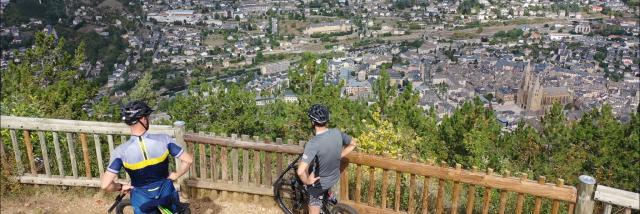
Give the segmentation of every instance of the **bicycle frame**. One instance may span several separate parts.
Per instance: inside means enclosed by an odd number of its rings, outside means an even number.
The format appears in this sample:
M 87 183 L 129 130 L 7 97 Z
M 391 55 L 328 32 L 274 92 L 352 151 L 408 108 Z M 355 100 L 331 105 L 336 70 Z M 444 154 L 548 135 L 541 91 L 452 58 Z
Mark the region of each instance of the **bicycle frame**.
M 297 169 L 297 164 L 302 156 L 301 153 L 295 160 L 288 164 L 287 168 L 281 173 L 273 184 L 274 188 L 274 196 L 276 199 L 279 207 L 287 214 L 294 214 L 291 210 L 282 203 L 282 196 L 278 190 L 279 183 L 284 182 L 283 178 L 289 171 L 293 169 L 294 173 Z M 306 196 L 308 196 L 308 193 L 304 185 L 295 172 L 294 174 L 297 181 L 296 190 L 292 189 L 292 195 L 297 193 L 294 191 L 300 191 L 303 197 L 298 199 L 303 201 L 294 201 L 294 203 L 300 203 L 306 205 L 307 201 L 305 201 Z M 338 202 L 331 202 L 331 204 L 328 196 L 328 192 L 325 192 L 325 197 L 323 197 L 323 205 L 321 209 L 326 213 L 329 213 L 329 206 L 333 205 Z M 294 184 L 283 183 L 287 185 L 292 186 Z
M 279 207 L 287 214 L 293 214 L 293 212 L 283 203 L 282 202 L 282 197 L 283 197 L 278 190 L 280 190 L 276 187 L 280 186 L 277 184 L 284 182 L 283 178 L 289 170 L 293 169 L 295 170 L 297 163 L 300 159 L 302 155 L 299 155 L 295 160 L 288 164 L 287 168 L 280 174 L 276 180 L 273 185 L 275 187 L 274 190 L 274 196 L 277 201 Z M 303 194 L 307 194 L 303 187 L 301 189 L 303 192 L 304 190 Z M 292 194 L 296 194 L 293 191 Z M 295 177 L 299 180 L 299 178 Z M 296 202 L 300 203 L 299 201 Z

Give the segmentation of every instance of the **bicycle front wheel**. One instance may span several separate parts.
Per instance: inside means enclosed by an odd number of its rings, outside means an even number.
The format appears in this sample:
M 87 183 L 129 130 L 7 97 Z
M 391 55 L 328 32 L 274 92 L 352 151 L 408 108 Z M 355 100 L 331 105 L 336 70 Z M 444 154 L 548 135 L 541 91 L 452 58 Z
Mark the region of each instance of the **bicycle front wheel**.
M 116 214 L 130 214 L 134 213 L 134 210 L 132 206 L 131 205 L 130 199 L 122 199 L 118 205 L 116 206 L 115 211 Z
M 299 214 L 308 213 L 306 204 L 306 200 L 301 189 L 296 188 L 296 185 L 290 184 L 291 180 L 284 180 L 284 179 L 274 184 L 274 193 L 275 199 L 280 208 L 284 211 L 285 214 Z

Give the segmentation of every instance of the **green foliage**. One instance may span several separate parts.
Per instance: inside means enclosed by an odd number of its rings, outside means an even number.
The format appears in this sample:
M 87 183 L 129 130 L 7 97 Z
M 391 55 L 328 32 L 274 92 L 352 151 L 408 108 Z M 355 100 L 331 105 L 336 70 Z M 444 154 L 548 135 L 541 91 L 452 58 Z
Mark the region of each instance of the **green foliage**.
M 408 133 L 410 130 L 397 127 L 391 122 L 382 118 L 379 111 L 375 111 L 372 115 L 372 121 L 366 123 L 365 130 L 358 138 L 359 146 L 362 151 L 372 154 L 382 155 L 386 153 L 392 157 L 396 158 L 399 157 L 410 157 L 414 152 L 416 146 L 421 139 L 414 134 Z
M 151 72 L 146 72 L 142 78 L 138 80 L 138 81 L 128 97 L 128 101 L 139 100 L 145 101 L 147 103 L 151 106 L 156 106 L 158 99 L 158 95 L 156 91 L 152 87 L 152 76 Z
M 382 113 L 385 113 L 385 109 L 390 105 L 391 98 L 397 93 L 395 88 L 390 84 L 390 78 L 389 74 L 385 68 L 380 69 L 380 79 L 375 82 L 373 86 L 373 91 L 377 99 L 376 106 L 381 109 Z
M 452 39 L 457 40 L 464 39 L 468 39 L 472 38 L 476 36 L 476 34 L 469 32 L 458 31 L 454 31 L 451 37 Z M 480 29 L 482 28 L 477 28 Z
M 397 0 L 399 1 L 395 1 L 393 5 L 395 9 L 399 10 L 403 10 L 407 8 L 409 8 L 413 6 L 414 2 L 409 0 Z
M 497 147 L 497 140 L 500 133 L 500 127 L 497 123 L 493 111 L 484 108 L 480 100 L 477 98 L 472 102 L 466 102 L 450 116 L 446 116 L 438 127 L 439 131 L 440 139 L 446 143 L 447 159 L 468 166 L 475 165 L 481 167 L 485 167 L 496 166 L 497 160 L 495 156 L 489 154 L 489 151 L 493 151 Z
M 476 9 L 476 13 L 478 10 L 478 9 L 482 8 L 482 5 L 476 0 L 465 0 L 461 2 L 461 3 L 458 7 L 458 11 L 463 14 L 467 15 L 472 13 L 472 9 Z
M 2 17 L 5 26 L 19 25 L 23 23 L 29 22 L 30 18 L 42 19 L 44 23 L 53 24 L 57 22 L 59 18 L 65 18 L 65 2 L 62 0 L 49 0 L 45 1 L 33 0 L 19 0 L 17 1 L 13 1 L 4 9 L 4 13 Z
M 332 37 L 343 36 L 348 35 L 352 33 L 352 31 L 344 31 L 346 32 L 341 32 L 325 33 L 314 33 L 310 35 L 313 38 L 321 38 Z
M 628 32 L 621 28 L 623 27 L 616 25 L 607 25 L 605 28 L 594 31 L 595 34 L 598 34 L 605 37 L 612 35 L 630 35 Z
M 600 51 L 596 52 L 596 53 L 593 58 L 595 58 L 593 59 L 599 62 L 602 62 L 606 57 L 606 52 L 603 52 Z
M 499 31 L 497 32 L 493 35 L 494 39 L 499 39 L 509 41 L 515 41 L 519 39 L 524 33 L 525 32 L 520 29 L 511 29 L 513 30 L 505 31 Z
M 418 30 L 422 29 L 422 26 L 418 23 L 412 23 L 409 25 L 409 29 L 412 30 Z
M 73 54 L 64 50 L 65 40 L 60 38 L 56 43 L 54 36 L 46 36 L 42 33 L 37 33 L 34 47 L 27 50 L 20 58 L 20 63 L 10 62 L 7 72 L 2 72 L 2 102 L 1 111 L 3 115 L 28 116 L 58 118 L 81 119 L 87 116 L 82 107 L 93 95 L 97 88 L 85 80 L 82 73 L 77 70 L 85 58 L 84 53 L 85 44 L 81 43 Z

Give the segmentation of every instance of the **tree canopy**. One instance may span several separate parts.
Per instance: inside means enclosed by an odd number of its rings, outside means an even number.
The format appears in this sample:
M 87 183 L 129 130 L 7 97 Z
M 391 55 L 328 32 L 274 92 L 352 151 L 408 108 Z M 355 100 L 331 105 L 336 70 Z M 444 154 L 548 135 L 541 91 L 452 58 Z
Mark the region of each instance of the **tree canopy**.
M 42 33 L 37 33 L 35 37 L 35 43 L 34 47 L 27 49 L 24 54 L 18 54 L 18 62 L 10 62 L 7 70 L 2 73 L 2 101 L 1 112 L 5 115 L 28 116 L 56 118 L 81 119 L 88 117 L 82 106 L 88 102 L 96 92 L 96 87 L 84 78 L 83 73 L 78 70 L 85 59 L 84 52 L 85 44 L 81 42 L 73 54 L 64 50 L 65 40 L 62 38 L 57 40 L 52 36 L 47 36 Z

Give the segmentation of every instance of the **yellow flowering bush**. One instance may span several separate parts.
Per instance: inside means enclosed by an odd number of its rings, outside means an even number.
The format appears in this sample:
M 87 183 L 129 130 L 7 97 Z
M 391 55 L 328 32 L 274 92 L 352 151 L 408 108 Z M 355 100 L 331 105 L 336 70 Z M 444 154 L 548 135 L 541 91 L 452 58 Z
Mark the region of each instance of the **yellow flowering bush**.
M 380 112 L 375 111 L 372 115 L 372 121 L 363 121 L 365 125 L 365 129 L 358 138 L 358 146 L 361 151 L 371 154 L 381 155 L 387 153 L 393 158 L 410 156 L 415 150 L 415 146 L 421 139 L 413 133 L 406 131 L 400 130 L 394 126 L 394 124 L 389 121 L 382 118 Z

